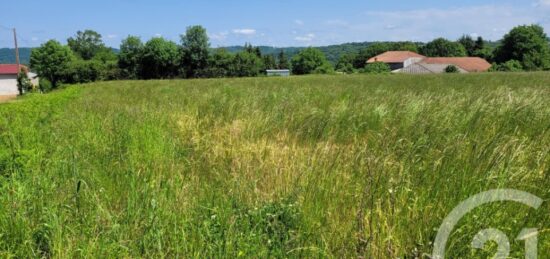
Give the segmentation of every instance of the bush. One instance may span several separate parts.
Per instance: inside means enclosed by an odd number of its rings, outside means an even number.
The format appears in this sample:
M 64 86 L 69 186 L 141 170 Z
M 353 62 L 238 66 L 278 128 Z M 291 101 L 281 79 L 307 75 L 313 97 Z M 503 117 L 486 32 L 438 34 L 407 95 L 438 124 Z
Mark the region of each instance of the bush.
M 450 65 L 445 68 L 445 73 L 458 73 L 460 72 L 458 68 L 454 65 Z
M 22 95 L 28 92 L 32 92 L 34 90 L 34 86 L 29 78 L 27 73 L 25 71 L 21 71 L 18 75 L 17 82 L 18 90 L 20 94 L 21 95 Z
M 316 68 L 313 72 L 313 74 L 334 74 L 334 68 L 328 63 L 326 63 L 322 65 L 321 66 Z
M 87 83 L 96 81 L 101 80 L 101 76 L 105 69 L 103 64 L 99 61 L 95 60 L 76 60 L 71 62 L 66 70 L 63 71 L 63 82 L 68 84 Z
M 292 73 L 297 75 L 312 74 L 310 73 L 324 72 L 328 70 L 328 66 L 332 66 L 328 62 L 326 58 L 325 54 L 318 49 L 310 47 L 310 48 L 305 49 L 300 52 L 295 56 L 293 58 L 291 62 L 292 64 Z
M 355 73 L 355 70 L 352 64 L 346 64 L 341 66 L 336 70 L 339 72 L 347 74 L 351 74 Z
M 391 71 L 391 69 L 389 65 L 385 63 L 381 62 L 375 62 L 366 65 L 362 72 L 364 73 L 379 74 L 390 73 Z
M 506 62 L 501 64 L 493 64 L 491 71 L 508 72 L 519 72 L 523 71 L 523 67 L 520 61 L 516 60 L 510 60 Z
M 41 92 L 45 93 L 51 91 L 53 89 L 53 85 L 48 79 L 44 78 L 40 78 L 39 81 L 39 88 Z
M 242 77 L 253 77 L 257 76 L 261 74 L 264 66 L 263 61 L 255 54 L 247 51 L 243 51 L 235 55 L 230 70 L 231 76 Z

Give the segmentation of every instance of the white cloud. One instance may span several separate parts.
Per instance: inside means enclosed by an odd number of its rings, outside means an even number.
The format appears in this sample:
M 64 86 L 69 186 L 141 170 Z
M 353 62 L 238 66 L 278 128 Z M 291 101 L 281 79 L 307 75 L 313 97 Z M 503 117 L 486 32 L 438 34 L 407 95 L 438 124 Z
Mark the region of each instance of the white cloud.
M 232 31 L 234 34 L 241 35 L 250 36 L 256 34 L 256 30 L 254 29 L 235 29 Z
M 114 39 L 118 38 L 118 35 L 114 34 L 111 34 L 107 35 L 107 38 L 110 39 Z
M 311 33 L 308 34 L 303 36 L 299 36 L 295 37 L 295 40 L 301 42 L 312 42 L 315 38 L 316 37 L 315 34 Z
M 163 35 L 159 33 L 157 33 L 153 36 L 156 37 L 162 37 Z
M 486 38 L 493 40 L 500 39 L 505 32 L 518 25 L 525 24 L 540 23 L 547 15 L 543 12 L 539 10 L 534 10 L 527 6 L 521 7 L 509 5 L 481 5 L 476 6 L 442 9 L 435 8 L 399 11 L 372 11 L 366 12 L 366 16 L 363 24 L 351 26 L 351 33 L 360 33 L 364 35 L 373 35 L 368 40 L 419 40 L 426 41 L 438 37 L 446 37 L 452 39 L 457 38 L 463 34 L 470 34 L 474 32 Z M 383 31 L 389 29 L 393 31 L 391 34 Z M 550 0 L 542 0 L 545 2 L 550 2 Z
M 221 41 L 225 40 L 229 34 L 228 32 L 221 32 L 219 33 L 213 33 L 209 34 L 209 37 L 214 40 Z
M 539 0 L 536 4 L 536 6 L 550 6 L 550 0 Z
M 305 23 L 301 20 L 298 19 L 294 21 L 295 24 L 299 26 L 303 26 L 304 24 Z

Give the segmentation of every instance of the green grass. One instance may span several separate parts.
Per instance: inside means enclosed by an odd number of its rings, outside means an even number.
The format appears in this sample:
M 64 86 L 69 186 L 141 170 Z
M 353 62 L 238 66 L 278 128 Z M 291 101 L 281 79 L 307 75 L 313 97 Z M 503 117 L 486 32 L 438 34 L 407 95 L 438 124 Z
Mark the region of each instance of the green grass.
M 550 73 L 515 74 L 443 75 L 434 76 L 326 76 L 208 80 L 107 82 L 72 87 L 46 95 L 32 95 L 0 107 L 0 257 L 110 258 L 114 257 L 191 258 L 226 257 L 247 257 L 412 258 L 430 255 L 437 230 L 446 215 L 463 200 L 482 191 L 498 188 L 513 188 L 530 192 L 546 200 L 550 199 Z M 500 203 L 480 208 L 467 215 L 454 230 L 448 245 L 449 256 L 481 258 L 494 254 L 496 248 L 488 246 L 484 251 L 470 249 L 469 244 L 479 230 L 491 227 L 502 229 L 512 239 L 512 256 L 522 257 L 524 243 L 513 240 L 525 226 L 539 228 L 539 248 L 541 258 L 550 250 L 550 204 L 546 203 L 537 211 L 512 203 Z

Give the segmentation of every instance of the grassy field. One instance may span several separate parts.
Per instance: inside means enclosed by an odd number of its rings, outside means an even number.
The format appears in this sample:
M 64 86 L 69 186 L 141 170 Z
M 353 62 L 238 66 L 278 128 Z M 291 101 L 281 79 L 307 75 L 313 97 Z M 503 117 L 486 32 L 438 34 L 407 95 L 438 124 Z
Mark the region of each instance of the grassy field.
M 32 95 L 8 104 L 0 104 L 0 257 L 110 258 L 117 257 L 187 258 L 234 257 L 403 258 L 428 257 L 441 222 L 460 202 L 479 192 L 497 188 L 513 188 L 529 192 L 546 200 L 550 198 L 550 73 L 417 76 L 326 76 L 208 80 L 106 82 L 72 87 L 46 95 Z M 483 258 L 495 253 L 497 247 L 489 245 L 482 250 L 471 250 L 470 243 L 479 230 L 491 227 L 504 231 L 510 237 L 513 257 L 523 257 L 524 241 L 513 241 L 524 227 L 539 228 L 539 256 L 545 258 L 550 250 L 550 206 L 546 201 L 538 211 L 510 202 L 482 206 L 466 216 L 454 230 L 447 248 L 451 257 Z

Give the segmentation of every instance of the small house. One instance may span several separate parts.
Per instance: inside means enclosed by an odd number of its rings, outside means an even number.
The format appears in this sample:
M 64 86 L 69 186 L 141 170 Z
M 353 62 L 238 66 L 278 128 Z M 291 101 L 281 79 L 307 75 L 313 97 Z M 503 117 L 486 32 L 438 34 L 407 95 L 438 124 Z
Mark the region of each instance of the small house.
M 4 100 L 12 98 L 19 95 L 18 85 L 17 81 L 18 73 L 21 71 L 25 71 L 27 74 L 33 85 L 38 85 L 38 79 L 37 75 L 29 71 L 29 70 L 26 66 L 20 65 L 19 67 L 15 64 L 0 64 L 0 99 Z

